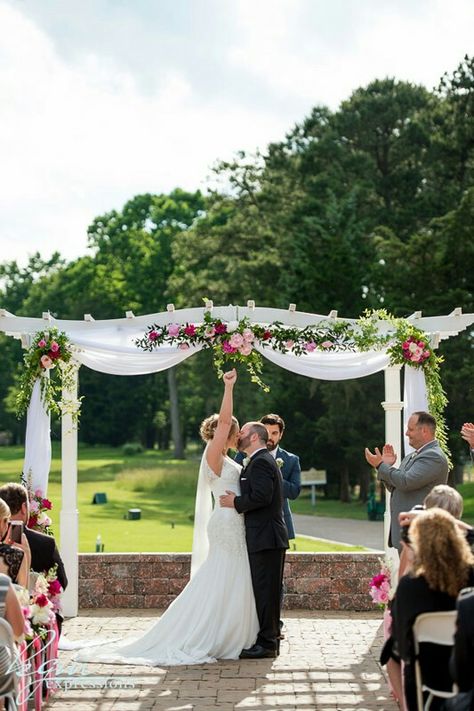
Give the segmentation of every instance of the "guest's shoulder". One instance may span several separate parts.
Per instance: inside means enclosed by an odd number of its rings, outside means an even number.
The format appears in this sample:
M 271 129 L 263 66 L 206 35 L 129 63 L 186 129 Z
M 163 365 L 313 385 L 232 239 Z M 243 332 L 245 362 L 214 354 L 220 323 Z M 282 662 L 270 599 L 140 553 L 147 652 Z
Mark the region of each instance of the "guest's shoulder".
M 285 459 L 285 458 L 289 461 L 299 461 L 299 457 L 295 454 L 284 449 L 280 447 L 278 451 L 277 456 L 281 456 L 281 458 Z

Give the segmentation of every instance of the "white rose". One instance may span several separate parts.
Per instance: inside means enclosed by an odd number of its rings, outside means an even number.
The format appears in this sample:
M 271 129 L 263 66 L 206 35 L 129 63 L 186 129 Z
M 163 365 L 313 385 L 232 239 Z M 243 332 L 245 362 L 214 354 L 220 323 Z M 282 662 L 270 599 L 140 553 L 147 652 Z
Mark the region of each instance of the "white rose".
M 227 332 L 230 333 L 234 332 L 239 326 L 239 322 L 237 321 L 232 321 L 227 324 Z

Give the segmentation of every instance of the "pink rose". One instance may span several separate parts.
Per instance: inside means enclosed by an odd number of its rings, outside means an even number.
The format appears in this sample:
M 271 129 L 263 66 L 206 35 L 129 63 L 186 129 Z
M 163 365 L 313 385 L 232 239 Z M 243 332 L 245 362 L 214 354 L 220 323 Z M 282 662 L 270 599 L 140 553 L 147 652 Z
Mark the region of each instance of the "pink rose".
M 58 352 L 59 350 L 59 345 L 57 342 L 53 341 L 51 344 L 50 350 L 54 353 Z
M 34 495 L 41 498 L 43 497 L 43 493 L 41 489 L 39 488 L 37 488 L 34 493 Z
M 180 331 L 180 326 L 177 324 L 172 323 L 167 326 L 167 331 L 169 336 L 174 337 L 178 336 Z
M 313 352 L 316 348 L 316 343 L 312 342 L 309 342 L 305 343 L 304 347 L 307 352 Z
M 323 348 L 330 348 L 333 346 L 333 342 L 332 342 L 328 340 L 323 342 L 322 341 L 321 346 Z
M 153 330 L 148 334 L 148 339 L 151 341 L 155 341 L 158 339 L 159 335 L 157 331 Z
M 244 342 L 244 344 L 239 348 L 239 352 L 244 356 L 249 356 L 253 349 L 251 344 L 249 343 Z
M 222 350 L 225 352 L 223 353 L 232 354 L 236 352 L 236 348 L 232 347 L 229 342 L 230 341 L 224 341 L 222 344 Z
M 30 507 L 29 505 L 30 511 L 30 512 L 34 514 L 39 512 L 40 507 L 37 501 L 34 500 L 30 502 Z
M 249 343 L 253 341 L 255 337 L 255 336 L 252 330 L 248 328 L 247 328 L 245 329 L 244 329 L 242 334 L 245 341 L 249 342 Z
M 220 322 L 215 325 L 215 333 L 219 335 L 227 332 L 227 326 L 221 322 Z
M 205 334 L 206 337 L 211 339 L 212 338 L 215 336 L 216 331 L 214 327 L 210 327 L 206 329 Z
M 289 340 L 287 341 L 286 341 L 285 345 L 288 350 L 290 350 L 292 349 L 294 345 L 294 341 L 293 340 Z
M 51 358 L 47 355 L 43 355 L 40 359 L 40 362 L 41 366 L 45 369 L 50 369 L 54 367 L 54 364 Z
M 196 328 L 195 325 L 191 324 L 188 324 L 184 329 L 185 336 L 186 335 L 190 337 L 195 336 L 196 332 Z
M 47 347 L 46 346 L 46 341 L 43 339 L 41 339 L 38 343 L 38 347 L 41 348 Z
M 188 350 L 190 348 L 189 344 L 185 343 L 182 343 L 178 345 L 179 350 Z
M 229 340 L 230 345 L 234 348 L 237 349 L 241 347 L 243 345 L 244 341 L 242 334 L 238 333 L 233 333 L 230 339 Z

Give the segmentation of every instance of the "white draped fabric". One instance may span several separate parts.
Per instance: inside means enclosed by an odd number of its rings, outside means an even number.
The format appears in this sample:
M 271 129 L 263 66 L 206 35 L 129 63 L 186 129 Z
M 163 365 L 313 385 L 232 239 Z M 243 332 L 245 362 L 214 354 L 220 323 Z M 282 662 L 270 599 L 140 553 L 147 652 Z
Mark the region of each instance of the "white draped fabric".
M 48 479 L 51 463 L 50 414 L 46 412 L 41 394 L 40 380 L 38 378 L 34 385 L 27 413 L 27 418 L 25 442 L 24 476 L 27 481 L 31 480 L 31 487 L 33 491 L 40 489 L 44 497 L 47 495 Z M 46 373 L 44 377 L 49 377 Z
M 152 352 L 147 352 L 140 350 L 135 346 L 110 346 L 106 344 L 94 343 L 88 343 L 81 339 L 76 339 L 74 343 L 76 347 L 74 356 L 77 361 L 90 368 L 103 373 L 126 376 L 147 374 L 162 371 L 177 365 L 201 350 L 200 346 L 191 347 L 185 350 L 181 350 L 175 346 L 164 346 Z
M 418 411 L 429 411 L 425 375 L 423 370 L 415 368 L 409 366 L 405 366 L 404 371 L 404 401 L 405 405 L 403 413 L 404 427 L 404 457 L 414 450 L 408 443 L 408 439 L 405 434 L 407 426 L 408 420 L 412 413 Z
M 384 352 L 378 351 L 356 352 L 313 352 L 298 356 L 290 353 L 284 354 L 274 350 L 267 346 L 263 347 L 257 344 L 256 349 L 266 358 L 273 363 L 294 373 L 318 379 L 336 381 L 364 377 L 380 371 L 389 365 L 389 356 Z

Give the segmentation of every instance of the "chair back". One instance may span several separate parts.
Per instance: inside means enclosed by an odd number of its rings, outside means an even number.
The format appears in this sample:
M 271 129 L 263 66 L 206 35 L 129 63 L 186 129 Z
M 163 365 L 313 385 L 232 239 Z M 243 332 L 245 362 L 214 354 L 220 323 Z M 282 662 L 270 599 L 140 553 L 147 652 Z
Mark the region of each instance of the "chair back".
M 417 617 L 413 626 L 413 632 L 415 655 L 415 668 L 417 699 L 418 711 L 429 709 L 433 697 L 450 698 L 458 692 L 456 688 L 450 681 L 451 689 L 446 689 L 446 678 L 433 679 L 433 674 L 428 680 L 426 672 L 432 666 L 430 656 L 434 653 L 442 653 L 443 648 L 446 648 L 446 656 L 449 656 L 449 648 L 453 647 L 457 612 L 455 610 L 425 613 Z M 430 652 L 425 653 L 426 657 L 424 660 L 424 652 L 420 645 L 426 643 L 437 647 L 430 646 Z M 425 706 L 423 706 L 423 691 L 428 691 L 429 695 Z
M 12 629 L 10 625 L 5 619 L 0 617 L 0 697 L 5 697 L 9 699 L 9 704 L 8 708 L 16 709 L 16 697 L 18 686 L 18 657 Z

